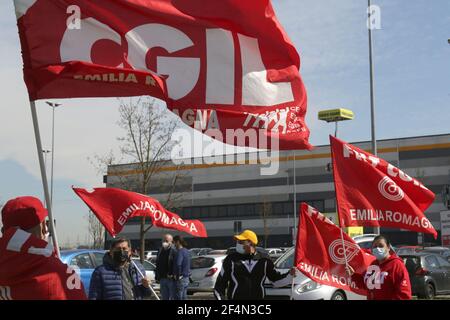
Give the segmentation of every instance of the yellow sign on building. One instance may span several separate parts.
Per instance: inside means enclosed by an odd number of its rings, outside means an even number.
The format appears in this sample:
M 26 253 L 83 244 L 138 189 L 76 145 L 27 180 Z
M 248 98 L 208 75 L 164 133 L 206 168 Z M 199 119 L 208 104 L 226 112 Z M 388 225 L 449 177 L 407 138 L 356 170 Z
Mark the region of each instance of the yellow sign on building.
M 348 227 L 344 228 L 345 232 L 351 237 L 353 237 L 359 235 L 363 235 L 364 233 L 364 231 L 363 227 L 359 226 L 355 227 Z M 325 216 L 335 224 L 338 226 L 339 226 L 339 224 L 337 212 L 330 212 L 328 213 L 323 213 L 324 215 Z

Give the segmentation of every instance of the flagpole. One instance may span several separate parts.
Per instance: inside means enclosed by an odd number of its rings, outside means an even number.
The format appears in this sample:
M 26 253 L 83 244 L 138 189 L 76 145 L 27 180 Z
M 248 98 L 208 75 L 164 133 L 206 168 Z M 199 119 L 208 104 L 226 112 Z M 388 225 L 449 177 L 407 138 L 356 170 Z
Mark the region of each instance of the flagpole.
M 141 277 L 146 278 L 146 276 L 144 276 L 144 275 L 132 259 L 131 258 L 131 262 L 134 266 L 138 272 L 141 276 Z M 156 293 L 152 287 L 151 284 L 149 284 L 149 288 L 155 296 L 157 300 L 160 300 L 159 296 Z
M 38 156 L 41 174 L 42 181 L 44 192 L 45 200 L 48 213 L 49 223 L 49 231 L 51 235 L 54 247 L 56 251 L 57 256 L 60 257 L 60 252 L 57 239 L 56 231 L 55 229 L 51 203 L 46 172 L 44 162 L 44 158 L 42 152 L 42 146 L 37 115 L 35 101 L 30 101 L 30 105 L 32 117 L 35 136 Z
M 343 251 L 346 268 L 347 271 L 348 269 L 348 262 L 347 258 L 346 251 L 345 243 L 343 235 L 343 225 L 341 217 L 339 210 L 338 199 L 336 191 L 336 184 L 335 186 L 336 208 L 336 211 L 338 216 L 340 231 L 341 238 Z M 330 142 L 330 148 L 332 165 L 333 179 L 335 183 L 336 183 L 334 166 L 333 161 L 333 149 Z M 336 128 L 335 137 L 336 139 L 337 137 L 337 130 Z
M 374 81 L 374 71 L 373 50 L 372 29 L 371 6 L 372 8 L 371 0 L 368 0 L 368 26 L 369 48 L 369 53 L 370 75 L 370 92 L 371 114 L 371 139 L 372 151 L 373 155 L 377 157 L 377 145 L 376 135 L 375 112 L 375 104 Z M 374 227 L 374 234 L 380 234 L 380 227 Z

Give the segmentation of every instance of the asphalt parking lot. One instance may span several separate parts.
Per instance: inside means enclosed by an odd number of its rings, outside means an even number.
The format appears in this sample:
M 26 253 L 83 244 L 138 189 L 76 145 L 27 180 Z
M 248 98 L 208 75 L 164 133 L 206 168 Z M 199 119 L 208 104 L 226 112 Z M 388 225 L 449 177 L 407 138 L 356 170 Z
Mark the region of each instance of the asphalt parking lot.
M 215 299 L 212 293 L 195 293 L 194 295 L 190 295 L 188 296 L 188 300 L 213 300 Z M 440 296 L 438 296 L 434 299 L 437 300 L 450 300 L 450 295 L 444 295 Z M 420 300 L 415 296 L 414 295 L 413 300 Z

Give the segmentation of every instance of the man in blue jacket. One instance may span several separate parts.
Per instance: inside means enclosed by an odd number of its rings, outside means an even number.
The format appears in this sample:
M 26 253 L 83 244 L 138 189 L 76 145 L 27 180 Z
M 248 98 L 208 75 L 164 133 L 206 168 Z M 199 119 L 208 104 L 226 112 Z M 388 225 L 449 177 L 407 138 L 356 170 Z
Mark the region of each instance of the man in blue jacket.
M 129 241 L 123 237 L 113 241 L 111 245 L 110 251 L 106 253 L 103 259 L 103 264 L 95 269 L 92 275 L 90 286 L 89 295 L 89 300 L 142 300 L 145 296 L 149 296 L 151 292 L 149 288 L 150 284 L 148 280 L 140 274 L 145 275 L 145 271 L 141 264 L 133 264 L 130 259 L 131 255 L 131 247 Z M 140 272 L 136 269 L 139 268 Z
M 175 236 L 173 239 L 175 245 L 177 249 L 177 252 L 173 268 L 176 281 L 176 290 L 177 288 L 176 296 L 176 300 L 187 300 L 187 290 L 189 283 L 190 276 L 191 270 L 190 271 L 191 258 L 190 251 L 186 248 L 187 244 L 183 238 L 179 236 Z

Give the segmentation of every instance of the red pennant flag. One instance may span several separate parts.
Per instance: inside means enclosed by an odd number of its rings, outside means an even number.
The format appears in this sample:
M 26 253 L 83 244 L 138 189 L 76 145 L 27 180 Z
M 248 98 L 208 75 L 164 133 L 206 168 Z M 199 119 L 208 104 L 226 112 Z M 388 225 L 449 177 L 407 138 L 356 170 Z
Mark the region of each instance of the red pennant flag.
M 10 228 L 3 235 L 0 239 L 0 300 L 86 300 L 85 290 L 80 278 L 74 269 L 61 262 L 55 253 L 52 245 L 20 229 Z
M 156 200 L 148 196 L 137 193 L 114 188 L 94 188 L 93 192 L 78 188 L 73 188 L 74 192 L 82 199 L 97 217 L 111 235 L 115 237 L 122 229 L 129 218 L 143 216 L 150 217 L 154 226 L 182 231 L 197 237 L 207 237 L 207 233 L 203 223 L 197 220 L 184 220 L 174 213 L 167 210 Z
M 346 271 L 346 258 L 349 265 L 354 269 L 356 274 L 364 274 L 368 266 L 376 259 L 371 255 L 366 253 L 345 233 L 343 233 L 344 245 L 341 236 L 341 230 L 322 214 L 305 203 L 302 203 L 298 228 L 295 256 L 295 266 L 308 277 L 318 283 L 331 286 L 345 290 L 354 292 L 361 295 L 367 295 L 367 290 L 349 277 Z M 344 256 L 344 246 L 346 254 Z
M 230 144 L 265 148 L 296 149 L 309 149 L 309 131 L 304 121 L 307 105 L 306 91 L 299 73 L 300 59 L 296 49 L 276 18 L 270 0 L 247 1 L 227 0 L 145 0 L 99 0 L 94 2 L 90 0 L 14 0 L 23 55 L 25 80 L 31 100 L 54 98 L 93 97 L 108 97 L 148 95 L 165 100 L 169 108 L 188 125 L 214 138 Z
M 384 160 L 373 155 L 352 145 L 330 136 L 333 164 L 333 171 L 335 183 L 338 211 L 340 218 L 341 226 L 377 226 L 398 228 L 433 234 L 436 239 L 438 233 L 423 213 L 434 201 L 435 195 L 421 183 Z

